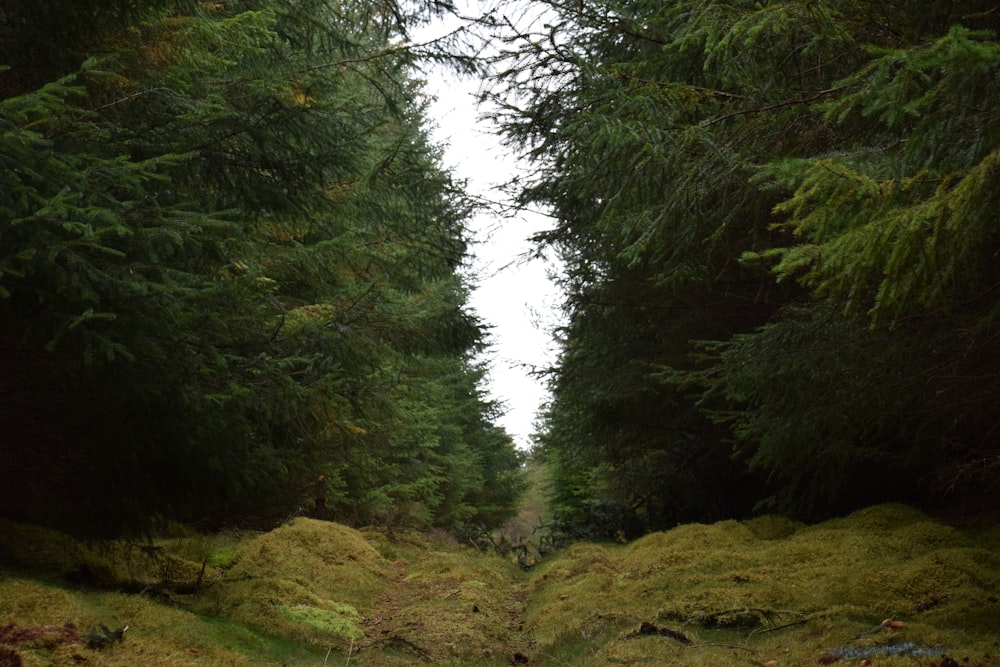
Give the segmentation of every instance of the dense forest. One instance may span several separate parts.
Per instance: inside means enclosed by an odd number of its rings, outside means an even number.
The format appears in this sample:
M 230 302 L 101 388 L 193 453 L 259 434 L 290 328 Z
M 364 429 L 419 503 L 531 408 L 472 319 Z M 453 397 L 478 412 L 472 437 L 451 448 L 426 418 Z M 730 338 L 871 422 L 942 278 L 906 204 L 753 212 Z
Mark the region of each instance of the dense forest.
M 537 453 L 546 463 L 564 532 L 603 537 L 771 509 L 810 520 L 890 498 L 932 507 L 996 500 L 1000 479 L 1000 262 L 1000 42 L 1000 12 L 993 1 L 738 1 L 540 0 L 541 19 L 530 28 L 507 22 L 491 96 L 503 136 L 532 166 L 514 185 L 521 206 L 546 207 L 557 220 L 536 242 L 558 251 L 565 263 L 566 324 L 559 331 L 562 355 L 547 376 L 552 390 Z
M 554 532 L 581 537 L 627 537 L 689 521 L 711 521 L 771 510 L 810 520 L 891 499 L 933 508 L 970 505 L 1000 496 L 1000 41 L 1000 10 L 988 0 L 950 2 L 545 0 L 492 7 L 465 24 L 492 48 L 478 51 L 455 39 L 420 45 L 408 39 L 416 26 L 457 10 L 445 1 L 228 0 L 1 0 L 0 25 L 0 515 L 86 534 L 114 533 L 166 519 L 204 527 L 269 522 L 311 510 L 319 478 L 329 516 L 346 523 L 489 530 L 511 517 L 524 484 L 523 463 L 485 390 L 489 329 L 468 306 L 471 200 L 430 139 L 420 67 L 440 60 L 484 77 L 483 107 L 507 145 L 529 165 L 510 186 L 518 206 L 548 210 L 554 226 L 534 239 L 540 254 L 553 250 L 562 258 L 566 320 L 557 332 L 561 356 L 544 374 L 551 390 L 532 457 L 547 472 Z
M 500 406 L 485 397 L 483 351 L 489 330 L 466 305 L 470 202 L 442 162 L 427 133 L 417 62 L 448 58 L 446 43 L 407 47 L 408 30 L 448 9 L 447 5 L 267 0 L 224 2 L 108 0 L 0 2 L 0 406 L 0 507 L 4 516 L 89 534 L 113 533 L 171 519 L 203 526 L 268 524 L 313 508 L 321 475 L 326 515 L 351 524 L 383 523 L 430 527 L 495 526 L 511 515 L 521 487 L 520 458 L 506 432 L 494 425 Z M 454 54 L 452 67 L 469 66 Z

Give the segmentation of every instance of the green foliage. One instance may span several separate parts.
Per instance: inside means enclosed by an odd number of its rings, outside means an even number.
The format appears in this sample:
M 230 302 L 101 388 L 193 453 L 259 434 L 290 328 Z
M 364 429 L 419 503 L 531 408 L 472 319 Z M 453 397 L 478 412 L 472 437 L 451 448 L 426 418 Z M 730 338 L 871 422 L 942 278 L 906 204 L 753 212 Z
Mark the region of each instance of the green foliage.
M 868 309 L 875 320 L 894 322 L 902 317 L 950 310 L 993 281 L 994 275 L 978 259 L 996 243 L 991 223 L 996 205 L 997 127 L 991 119 L 1000 95 L 996 82 L 1000 60 L 1000 49 L 991 33 L 975 32 L 956 26 L 938 40 L 882 55 L 845 82 L 850 92 L 828 104 L 827 117 L 847 125 L 856 116 L 877 119 L 878 143 L 866 137 L 839 156 L 782 162 L 763 172 L 781 188 L 795 193 L 774 209 L 788 218 L 781 225 L 806 243 L 781 250 L 774 272 L 781 278 L 796 276 L 816 293 L 851 310 Z
M 809 289 L 816 303 L 808 309 L 786 309 L 779 320 L 749 336 L 735 337 L 723 347 L 721 382 L 729 398 L 744 401 L 751 408 L 734 417 L 737 436 L 749 447 L 751 462 L 787 479 L 782 506 L 815 507 L 845 491 L 865 502 L 870 479 L 903 490 L 925 474 L 939 480 L 929 493 L 957 492 L 993 477 L 985 468 L 980 479 L 968 475 L 967 459 L 997 456 L 981 435 L 994 429 L 994 420 L 983 411 L 996 395 L 996 356 L 990 351 L 998 320 L 992 292 L 998 277 L 986 258 L 996 251 L 996 236 L 991 224 L 996 206 L 997 127 L 992 109 L 998 104 L 996 35 L 953 26 L 940 37 L 883 53 L 843 81 L 844 93 L 826 104 L 826 119 L 848 130 L 842 151 L 814 158 L 776 161 L 760 171 L 766 185 L 792 194 L 774 209 L 783 219 L 776 227 L 790 232 L 794 243 L 747 258 L 775 257 L 774 272 L 781 281 L 794 279 Z
M 81 529 L 111 530 L 152 517 L 207 521 L 276 520 L 310 500 L 317 475 L 325 474 L 335 515 L 371 522 L 385 506 L 411 505 L 414 521 L 450 527 L 474 517 L 491 524 L 507 517 L 516 503 L 518 461 L 510 438 L 490 424 L 497 411 L 480 393 L 481 371 L 471 359 L 484 345 L 484 328 L 465 308 L 467 289 L 460 272 L 466 257 L 468 201 L 446 171 L 422 127 L 423 103 L 411 53 L 393 44 L 416 18 L 378 3 L 347 7 L 248 2 L 130 11 L 71 45 L 55 62 L 72 61 L 79 43 L 102 55 L 59 69 L 60 78 L 33 89 L 34 72 L 6 79 L 15 87 L 0 103 L 0 238 L 0 341 L 11 353 L 10 390 L 41 420 L 66 423 L 39 438 L 14 406 L 0 414 L 14 436 L 5 453 L 18 464 L 0 469 L 6 513 Z M 20 382 L 40 360 L 70 382 L 67 409 L 47 398 L 55 379 L 30 394 Z M 39 490 L 42 506 L 18 499 L 29 486 Z M 74 517 L 58 510 L 60 505 L 81 507 Z M 22 469 L 40 470 L 29 481 Z
M 995 233 L 997 130 L 997 15 L 989 3 L 970 1 L 944 7 L 937 3 L 769 2 L 650 3 L 601 0 L 573 5 L 547 3 L 544 29 L 508 30 L 493 89 L 503 136 L 533 162 L 534 170 L 516 185 L 522 204 L 550 209 L 557 223 L 536 240 L 557 250 L 566 264 L 567 324 L 561 331 L 563 353 L 550 374 L 553 397 L 540 443 L 551 470 L 555 507 L 573 526 L 588 526 L 602 506 L 625 514 L 611 523 L 652 527 L 747 514 L 759 500 L 807 516 L 892 497 L 933 502 L 991 479 L 994 490 L 997 450 L 983 434 L 996 432 L 996 419 L 988 414 L 997 394 Z M 991 462 L 983 478 L 971 472 L 976 458 Z

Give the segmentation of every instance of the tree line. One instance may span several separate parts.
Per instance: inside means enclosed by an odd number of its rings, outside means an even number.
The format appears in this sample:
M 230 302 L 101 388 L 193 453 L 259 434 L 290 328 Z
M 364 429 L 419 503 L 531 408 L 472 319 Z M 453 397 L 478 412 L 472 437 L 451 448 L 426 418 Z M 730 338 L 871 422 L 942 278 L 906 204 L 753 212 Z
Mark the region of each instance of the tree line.
M 207 526 L 266 523 L 309 507 L 320 474 L 330 515 L 345 522 L 402 524 L 421 527 L 495 526 L 511 515 L 522 485 L 519 454 L 496 420 L 502 408 L 484 394 L 485 368 L 478 355 L 488 344 L 488 329 L 467 306 L 470 201 L 428 135 L 418 63 L 447 58 L 458 68 L 472 65 L 444 47 L 411 48 L 406 35 L 417 24 L 450 9 L 447 3 L 227 0 L 222 2 L 110 0 L 10 0 L 0 4 L 0 490 L 2 515 L 90 534 L 112 533 L 167 519 Z
M 536 453 L 546 464 L 562 530 L 604 536 L 772 510 L 813 519 L 873 502 L 897 499 L 930 507 L 995 500 L 1000 480 L 1000 290 L 998 215 L 1000 208 L 1000 13 L 992 2 L 742 0 L 649 2 L 645 0 L 539 0 L 541 19 L 527 26 L 499 13 L 495 23 L 503 38 L 490 93 L 504 140 L 531 164 L 514 185 L 519 204 L 551 210 L 555 225 L 534 239 L 563 259 L 566 323 L 558 331 L 562 353 L 547 375 L 553 399 L 545 412 Z
M 480 63 L 448 43 L 417 47 L 407 40 L 414 26 L 455 8 L 443 2 L 230 0 L 0 2 L 0 449 L 0 509 L 9 517 L 100 533 L 164 518 L 210 525 L 274 520 L 308 506 L 321 474 L 330 515 L 348 522 L 489 528 L 510 517 L 523 484 L 520 457 L 496 420 L 502 408 L 483 394 L 488 329 L 467 307 L 468 220 L 474 204 L 447 170 L 428 134 L 418 65 L 441 59 L 472 72 Z M 1000 207 L 1000 12 L 986 0 L 648 2 L 644 0 L 539 0 L 528 7 L 496 7 L 477 22 L 497 49 L 484 93 L 502 137 L 531 166 L 511 185 L 519 205 L 551 211 L 555 224 L 533 240 L 562 258 L 566 316 L 534 455 L 545 465 L 557 531 L 592 537 L 631 535 L 676 524 L 775 510 L 809 520 L 887 499 L 933 507 L 994 501 L 1000 489 L 997 216 Z M 539 16 L 526 25 L 513 11 Z

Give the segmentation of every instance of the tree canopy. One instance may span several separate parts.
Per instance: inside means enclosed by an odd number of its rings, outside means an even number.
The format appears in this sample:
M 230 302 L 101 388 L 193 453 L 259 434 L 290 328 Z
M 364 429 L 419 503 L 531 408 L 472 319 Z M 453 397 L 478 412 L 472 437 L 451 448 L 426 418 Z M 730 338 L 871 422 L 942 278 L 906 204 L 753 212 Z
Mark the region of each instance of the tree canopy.
M 321 474 L 334 517 L 427 526 L 497 525 L 510 515 L 520 489 L 519 456 L 495 421 L 501 408 L 483 395 L 488 330 L 467 307 L 470 197 L 445 168 L 426 130 L 418 63 L 441 59 L 472 67 L 469 56 L 408 43 L 410 29 L 451 5 L 373 0 L 348 5 L 322 0 L 0 2 L 0 406 L 0 508 L 9 516 L 97 532 L 159 517 L 211 524 L 283 517 L 307 505 Z M 566 319 L 537 454 L 545 460 L 559 526 L 576 535 L 611 536 L 774 509 L 811 519 L 890 498 L 932 506 L 997 496 L 1000 485 L 997 226 L 1000 162 L 1000 14 L 990 2 L 721 1 L 539 0 L 539 20 L 525 27 L 497 10 L 484 17 L 501 45 L 488 91 L 503 138 L 531 165 L 513 185 L 520 205 L 546 207 L 557 223 L 534 240 L 563 258 Z
M 318 475 L 324 476 L 331 515 L 353 522 L 389 521 L 424 526 L 496 525 L 511 514 L 520 488 L 519 458 L 508 435 L 494 425 L 501 408 L 484 395 L 485 371 L 476 355 L 488 344 L 487 329 L 466 306 L 469 199 L 442 164 L 425 126 L 425 102 L 406 35 L 416 21 L 447 6 L 254 0 L 215 3 L 50 1 L 4 4 L 0 10 L 0 143 L 0 400 L 4 461 L 0 466 L 0 505 L 8 516 L 90 531 L 109 531 L 157 517 L 214 524 L 285 517 L 311 500 Z
M 567 324 L 559 331 L 564 351 L 550 374 L 552 395 L 538 451 L 549 461 L 553 497 L 567 523 L 583 533 L 605 534 L 748 514 L 757 506 L 813 518 L 891 497 L 930 505 L 997 491 L 1000 371 L 996 257 L 1000 87 L 999 15 L 993 3 L 744 1 L 651 3 L 640 0 L 543 1 L 540 21 L 527 28 L 500 21 L 505 39 L 491 93 L 505 140 L 531 162 L 532 170 L 516 184 L 520 204 L 548 207 L 557 224 L 536 239 L 564 258 Z

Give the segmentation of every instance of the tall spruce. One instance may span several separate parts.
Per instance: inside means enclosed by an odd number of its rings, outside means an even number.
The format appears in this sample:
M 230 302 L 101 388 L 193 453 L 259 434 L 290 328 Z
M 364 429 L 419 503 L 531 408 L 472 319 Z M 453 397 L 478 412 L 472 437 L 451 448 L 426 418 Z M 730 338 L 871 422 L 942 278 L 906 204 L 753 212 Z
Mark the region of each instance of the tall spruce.
M 996 113 L 1000 64 L 995 13 L 968 5 L 938 25 L 912 25 L 899 45 L 868 50 L 872 59 L 837 83 L 838 94 L 823 104 L 824 121 L 843 135 L 836 150 L 804 159 L 776 160 L 760 171 L 761 185 L 788 195 L 775 209 L 779 227 L 791 233 L 790 243 L 745 258 L 772 264 L 776 277 L 808 287 L 814 304 L 807 310 L 789 309 L 772 325 L 720 348 L 720 376 L 714 386 L 748 405 L 733 422 L 751 462 L 786 481 L 782 504 L 812 508 L 848 493 L 865 499 L 873 487 L 925 502 L 978 500 L 999 490 L 1000 453 L 993 437 L 999 425 L 992 409 L 1000 390 L 1000 359 L 995 352 L 999 275 L 994 265 L 1000 242 L 995 228 L 1000 127 Z M 758 367 L 757 378 L 748 383 L 747 368 Z M 806 373 L 813 379 L 807 392 L 800 379 Z M 995 30 L 982 30 L 984 20 Z
M 465 308 L 468 199 L 445 171 L 423 128 L 423 103 L 411 53 L 400 44 L 413 18 L 392 5 L 264 2 L 128 6 L 60 51 L 57 29 L 48 34 L 47 83 L 18 61 L 7 71 L 0 117 L 3 127 L 0 276 L 0 334 L 6 354 L 4 425 L 3 506 L 6 515 L 88 530 L 110 530 L 155 517 L 206 521 L 273 520 L 310 504 L 317 476 L 324 474 L 331 515 L 350 521 L 394 520 L 452 527 L 468 521 L 499 522 L 514 510 L 519 462 L 510 439 L 490 424 L 498 409 L 479 392 L 483 374 L 472 357 L 486 341 L 483 326 Z M 20 14 L 8 12 L 3 53 L 14 54 Z
M 530 29 L 501 25 L 509 49 L 499 60 L 493 93 L 505 138 L 535 166 L 518 184 L 521 204 L 548 206 L 558 223 L 536 241 L 558 249 L 566 263 L 567 325 L 560 333 L 564 350 L 551 374 L 553 399 L 539 443 L 552 471 L 554 500 L 575 530 L 605 534 L 750 513 L 758 503 L 810 517 L 885 498 L 940 500 L 949 487 L 921 484 L 946 469 L 942 481 L 960 481 L 977 458 L 997 462 L 990 436 L 998 426 L 986 407 L 996 397 L 997 361 L 990 345 L 996 333 L 993 213 L 996 137 L 996 13 L 989 3 L 760 2 L 601 2 L 544 3 L 544 17 Z

